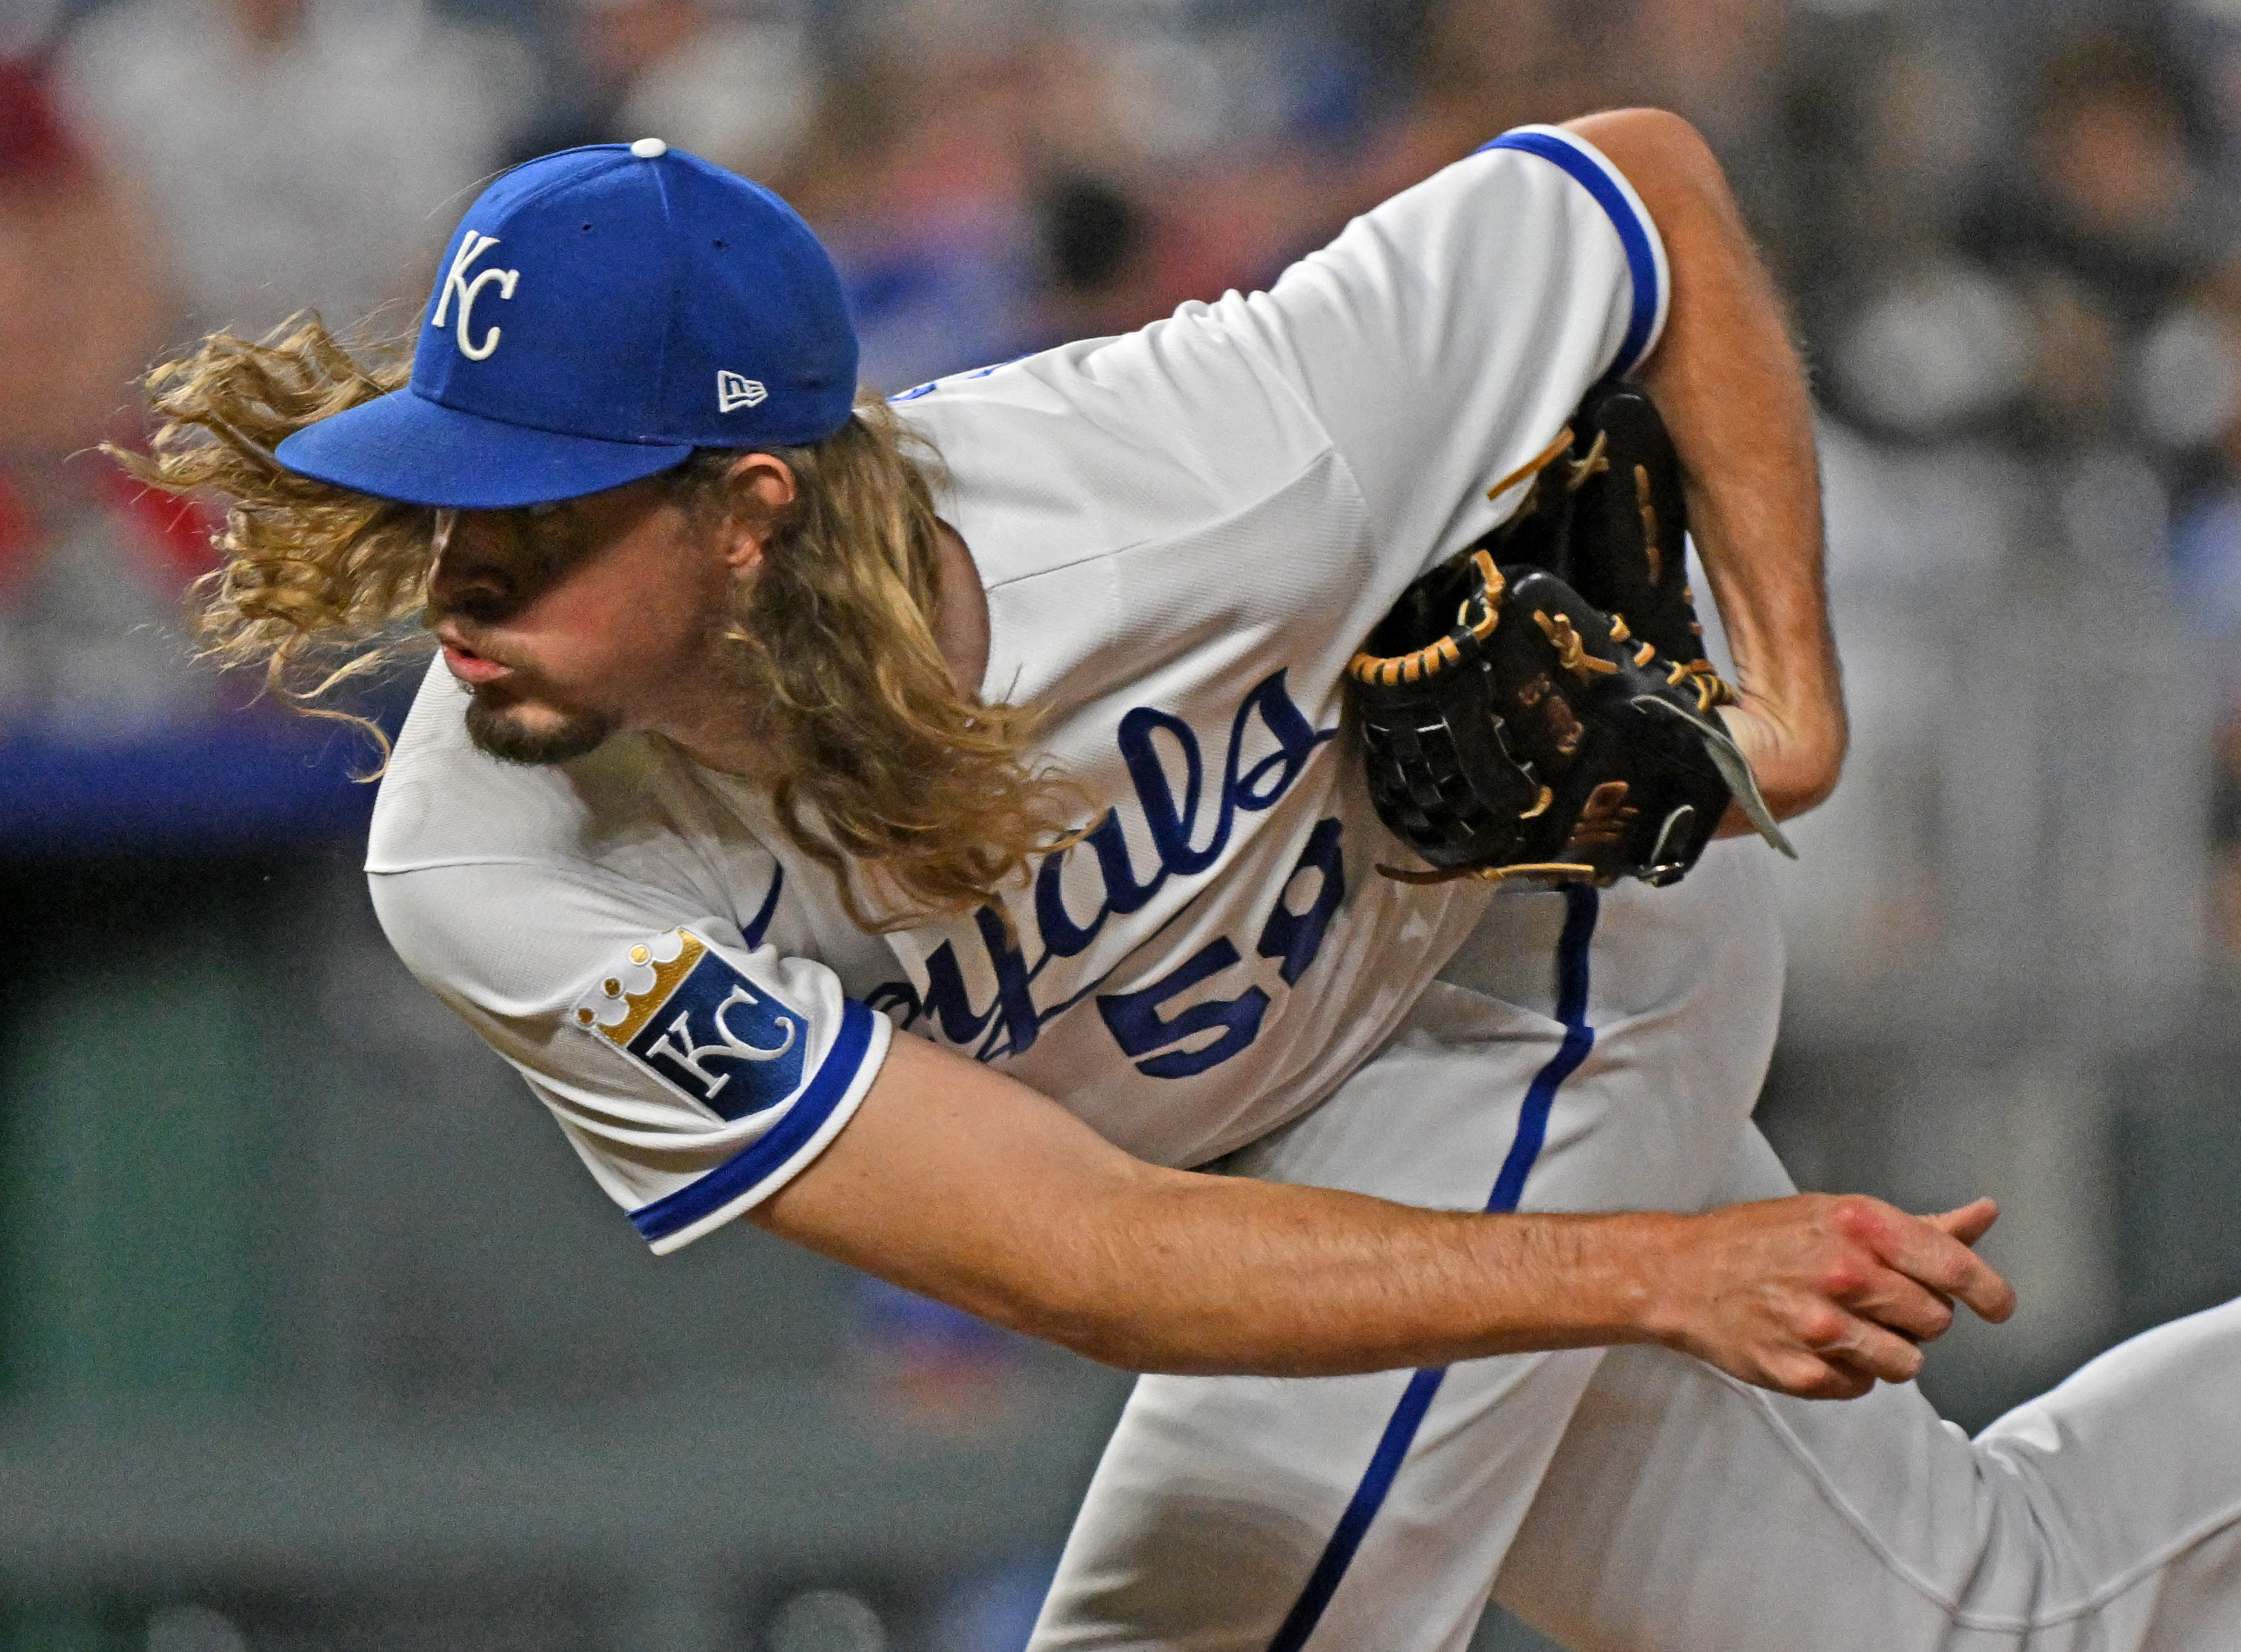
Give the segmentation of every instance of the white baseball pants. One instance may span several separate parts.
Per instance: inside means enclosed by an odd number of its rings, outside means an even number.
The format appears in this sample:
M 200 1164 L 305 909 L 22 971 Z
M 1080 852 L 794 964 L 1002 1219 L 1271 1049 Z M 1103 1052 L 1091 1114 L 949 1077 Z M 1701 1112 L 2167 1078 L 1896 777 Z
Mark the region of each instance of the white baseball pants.
M 1031 1649 L 1091 1649 L 1174 1652 L 1462 1652 L 1489 1595 L 1578 1652 L 2172 1652 L 2241 1648 L 2241 1304 L 2137 1338 L 1970 1442 L 1909 1385 L 1843 1403 L 1796 1401 L 1736 1383 L 1687 1357 L 1638 1348 L 1503 1357 L 1432 1370 L 1318 1380 L 1148 1377 L 1140 1381 L 1092 1484 Z M 1753 846 L 1721 846 L 1677 889 L 1506 894 L 1395 1041 L 1314 1112 L 1231 1158 L 1232 1173 L 1356 1190 L 1425 1207 L 1542 1209 L 1689 1208 L 1789 1192 L 1788 1178 L 1748 1120 L 1773 1039 L 1782 970 L 1769 894 Z

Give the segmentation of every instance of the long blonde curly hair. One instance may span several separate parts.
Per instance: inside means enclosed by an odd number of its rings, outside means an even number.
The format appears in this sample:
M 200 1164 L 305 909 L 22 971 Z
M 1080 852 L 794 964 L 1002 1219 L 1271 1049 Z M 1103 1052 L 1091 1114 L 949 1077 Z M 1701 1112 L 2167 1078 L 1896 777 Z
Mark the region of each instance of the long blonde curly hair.
M 798 848 L 831 870 L 852 918 L 870 930 L 902 928 L 928 914 L 968 910 L 1026 875 L 1031 859 L 1071 840 L 1063 823 L 1077 799 L 1061 778 L 1029 760 L 1037 713 L 960 690 L 934 638 L 940 592 L 940 532 L 927 474 L 933 460 L 880 400 L 866 397 L 840 431 L 812 445 L 766 449 L 793 468 L 799 494 L 777 518 L 757 576 L 740 587 L 725 637 L 735 645 L 741 692 L 753 694 L 772 756 L 764 779 L 782 828 Z M 344 490 L 287 471 L 272 451 L 292 432 L 403 385 L 409 365 L 397 352 L 346 347 L 316 317 L 304 316 L 255 341 L 221 332 L 149 374 L 145 391 L 160 423 L 145 453 L 110 450 L 137 478 L 169 493 L 222 500 L 226 517 L 213 542 L 222 563 L 196 586 L 196 622 L 204 654 L 224 666 L 258 670 L 271 693 L 310 714 L 348 720 L 384 739 L 367 719 L 324 702 L 338 686 L 429 646 L 423 627 L 435 512 Z M 712 519 L 745 507 L 726 485 L 734 452 L 706 449 L 670 474 L 679 499 Z

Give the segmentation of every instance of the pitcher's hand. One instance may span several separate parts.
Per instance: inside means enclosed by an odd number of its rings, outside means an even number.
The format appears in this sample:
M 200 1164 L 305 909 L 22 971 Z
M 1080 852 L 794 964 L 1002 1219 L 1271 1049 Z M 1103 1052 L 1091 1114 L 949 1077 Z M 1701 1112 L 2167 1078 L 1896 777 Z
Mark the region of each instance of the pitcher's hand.
M 1874 1198 L 1803 1194 L 1675 1218 L 1644 1327 L 1656 1341 L 1700 1358 L 1743 1381 L 1806 1398 L 1856 1398 L 1880 1381 L 1911 1381 L 1922 1365 L 1921 1345 L 1949 1328 L 1956 1299 L 1995 1323 L 2012 1314 L 2016 1297 L 2008 1282 L 1970 1248 L 1997 1219 L 1997 1207 L 1987 1199 L 1937 1216 L 1916 1217 Z

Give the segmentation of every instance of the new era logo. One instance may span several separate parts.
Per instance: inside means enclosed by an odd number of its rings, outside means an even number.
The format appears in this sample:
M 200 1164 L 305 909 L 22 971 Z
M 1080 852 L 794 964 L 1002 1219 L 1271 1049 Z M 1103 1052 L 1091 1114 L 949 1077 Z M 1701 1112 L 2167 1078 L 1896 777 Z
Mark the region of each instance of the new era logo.
M 753 407 L 766 399 L 768 392 L 763 384 L 727 370 L 719 370 L 717 382 L 719 411 L 727 413 L 743 407 Z

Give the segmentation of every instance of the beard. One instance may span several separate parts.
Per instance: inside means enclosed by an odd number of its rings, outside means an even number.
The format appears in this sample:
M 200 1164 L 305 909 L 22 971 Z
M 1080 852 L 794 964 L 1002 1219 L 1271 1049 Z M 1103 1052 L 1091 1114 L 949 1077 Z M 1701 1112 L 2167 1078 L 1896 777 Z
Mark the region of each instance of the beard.
M 473 744 L 484 752 L 505 762 L 525 766 L 546 766 L 566 762 L 590 754 L 616 732 L 619 720 L 612 713 L 594 712 L 564 712 L 544 706 L 532 721 L 522 706 L 498 701 L 481 691 L 472 691 L 464 723 Z

